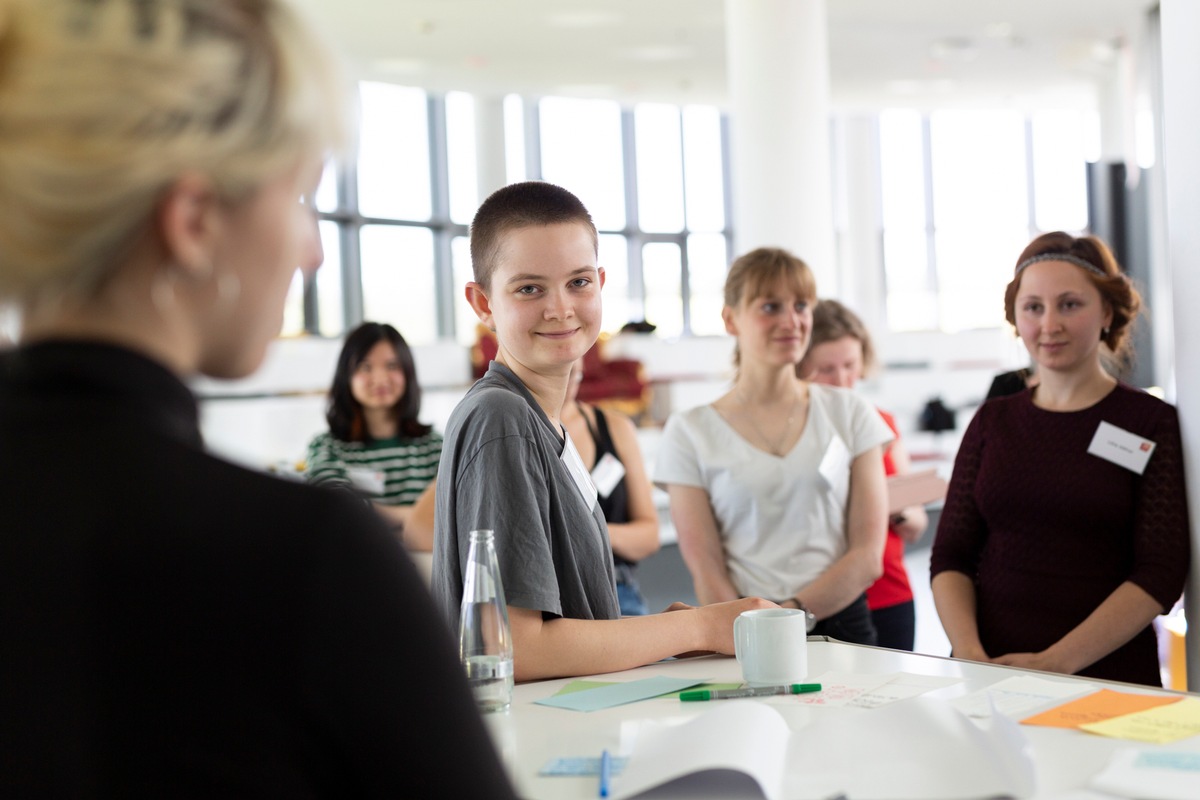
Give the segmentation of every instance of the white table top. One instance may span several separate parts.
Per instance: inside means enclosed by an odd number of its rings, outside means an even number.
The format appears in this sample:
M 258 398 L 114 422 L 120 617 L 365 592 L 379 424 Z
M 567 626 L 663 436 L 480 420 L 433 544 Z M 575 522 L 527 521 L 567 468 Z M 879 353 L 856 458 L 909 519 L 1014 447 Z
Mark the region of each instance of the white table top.
M 682 703 L 674 698 L 657 698 L 592 712 L 582 712 L 537 705 L 533 701 L 554 695 L 572 679 L 561 679 L 517 685 L 511 710 L 485 718 L 519 793 L 525 798 L 596 798 L 598 781 L 595 777 L 541 777 L 536 773 L 554 757 L 597 756 L 605 749 L 620 753 L 623 723 L 628 734 L 630 725 L 645 720 L 660 720 L 697 716 L 713 706 L 713 702 Z M 1025 675 L 1083 683 L 1130 692 L 1155 692 L 1144 687 L 1049 674 L 814 638 L 808 643 L 809 680 L 828 672 L 876 675 L 900 672 L 911 674 L 960 678 L 960 682 L 929 692 L 921 697 L 948 700 L 972 693 L 1010 677 Z M 1072 798 L 1104 797 L 1081 792 L 1090 778 L 1105 767 L 1119 748 L 1150 746 L 1064 729 L 1023 725 L 1019 728 L 1032 745 L 1037 777 L 1036 798 Z M 740 682 L 740 667 L 732 657 L 710 656 L 655 664 L 629 671 L 588 677 L 595 680 L 627 681 L 656 676 L 687 677 L 717 682 Z M 828 715 L 873 714 L 875 710 L 803 705 L 788 697 L 715 702 L 767 702 L 782 714 L 793 734 Z M 1170 747 L 1200 752 L 1200 737 L 1192 737 Z M 1162 694 L 1178 695 L 1161 689 Z

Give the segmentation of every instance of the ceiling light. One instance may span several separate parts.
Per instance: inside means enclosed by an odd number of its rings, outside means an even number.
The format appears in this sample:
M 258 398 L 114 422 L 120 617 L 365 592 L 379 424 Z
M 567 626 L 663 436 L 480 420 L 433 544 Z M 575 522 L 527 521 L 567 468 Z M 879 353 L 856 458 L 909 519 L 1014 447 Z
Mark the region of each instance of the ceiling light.
M 978 53 L 974 41 L 966 37 L 948 37 L 935 41 L 930 48 L 930 56 L 938 60 L 959 61 L 971 61 L 977 57 Z
M 690 47 L 675 45 L 652 45 L 641 47 L 622 50 L 622 56 L 629 60 L 647 62 L 665 62 L 686 60 L 694 57 L 694 51 Z
M 424 72 L 427 68 L 426 62 L 420 59 L 406 58 L 376 58 L 372 63 L 375 69 L 381 72 L 396 75 L 412 75 Z
M 547 16 L 547 22 L 551 27 L 571 29 L 611 26 L 615 26 L 623 22 L 623 16 L 607 11 L 596 11 L 580 10 L 553 13 Z
M 1014 37 L 1015 29 L 1011 23 L 1006 22 L 995 22 L 984 25 L 984 36 L 991 39 L 1006 40 L 1010 40 Z

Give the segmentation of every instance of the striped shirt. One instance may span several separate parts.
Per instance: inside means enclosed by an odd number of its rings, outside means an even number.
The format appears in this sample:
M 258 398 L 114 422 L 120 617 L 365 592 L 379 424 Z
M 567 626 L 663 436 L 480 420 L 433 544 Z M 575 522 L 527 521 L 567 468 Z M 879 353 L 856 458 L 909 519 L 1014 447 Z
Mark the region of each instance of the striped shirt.
M 308 445 L 306 479 L 311 484 L 355 489 L 372 500 L 385 505 L 412 505 L 432 480 L 436 477 L 442 448 L 442 435 L 432 432 L 419 438 L 398 438 L 369 442 L 348 442 L 336 439 L 328 432 L 316 436 Z

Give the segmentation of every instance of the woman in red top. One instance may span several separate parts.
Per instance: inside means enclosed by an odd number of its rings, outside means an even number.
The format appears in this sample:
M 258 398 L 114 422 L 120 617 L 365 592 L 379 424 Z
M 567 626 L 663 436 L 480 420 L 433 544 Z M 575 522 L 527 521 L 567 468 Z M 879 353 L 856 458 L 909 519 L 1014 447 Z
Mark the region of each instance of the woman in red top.
M 912 651 L 915 637 L 915 616 L 913 595 L 903 561 L 904 544 L 918 540 L 927 527 L 928 519 L 925 510 L 919 505 L 891 516 L 884 554 L 884 570 L 882 575 L 866 592 L 872 619 L 878 633 L 878 645 Z M 866 372 L 874 367 L 874 354 L 870 336 L 861 320 L 837 300 L 819 301 L 814 311 L 810 348 L 798 367 L 798 374 L 811 381 L 851 389 Z M 886 476 L 909 472 L 910 460 L 892 415 L 879 409 L 881 416 L 897 438 L 882 453 Z

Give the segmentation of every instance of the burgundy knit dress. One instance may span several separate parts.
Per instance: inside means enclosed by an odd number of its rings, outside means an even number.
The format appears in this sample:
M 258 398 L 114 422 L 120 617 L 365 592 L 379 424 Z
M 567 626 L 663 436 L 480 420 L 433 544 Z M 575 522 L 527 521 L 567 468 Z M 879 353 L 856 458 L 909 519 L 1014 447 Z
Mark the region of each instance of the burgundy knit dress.
M 1173 406 L 1121 383 L 1093 407 L 1073 412 L 1051 412 L 1034 406 L 1032 390 L 986 402 L 971 421 L 960 447 L 931 557 L 931 577 L 949 569 L 973 578 L 977 595 L 977 615 L 981 645 L 990 656 L 1044 650 L 1080 623 L 1122 583 L 1131 580 L 1168 610 L 1181 595 L 1189 566 L 1189 530 L 1178 417 Z M 1149 625 L 1126 644 L 1081 671 L 1080 675 L 1161 686 L 1154 630 Z M 1086 452 L 1101 420 L 1151 440 L 1157 445 L 1142 475 Z

